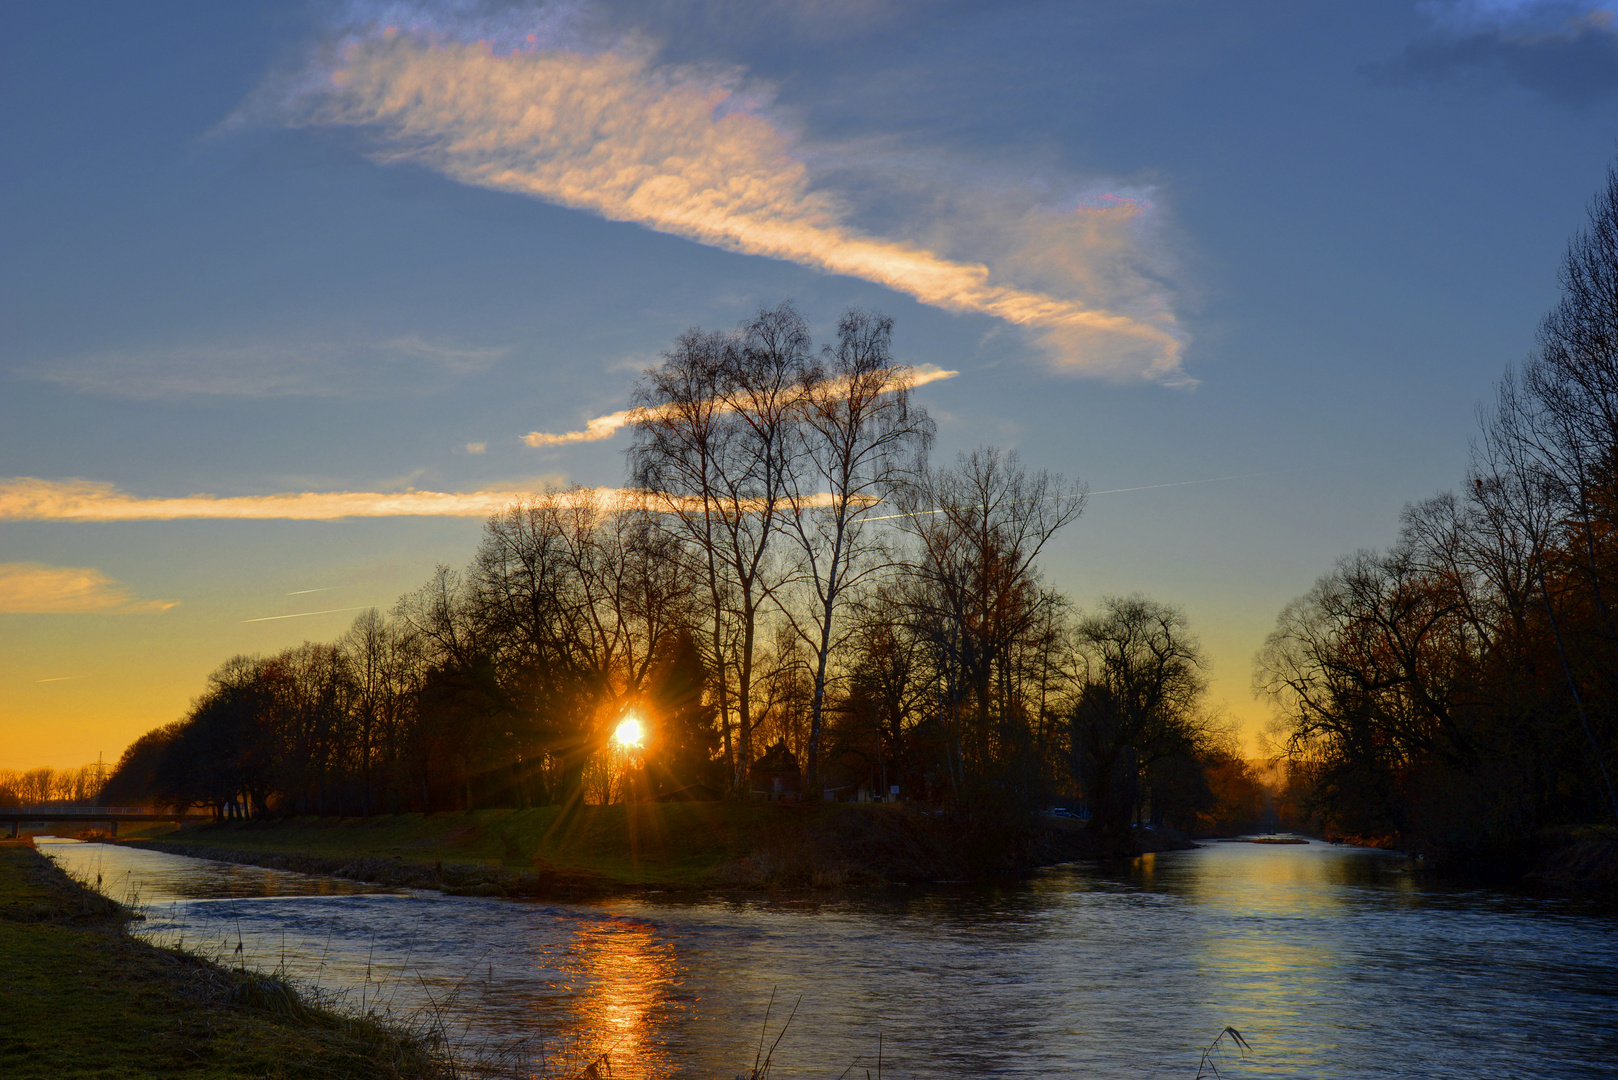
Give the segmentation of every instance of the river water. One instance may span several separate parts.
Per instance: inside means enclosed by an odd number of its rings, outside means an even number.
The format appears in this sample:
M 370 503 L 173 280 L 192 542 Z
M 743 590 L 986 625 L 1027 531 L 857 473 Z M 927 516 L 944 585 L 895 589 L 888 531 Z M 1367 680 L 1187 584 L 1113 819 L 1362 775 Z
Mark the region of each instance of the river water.
M 1147 856 L 1122 869 L 1064 866 L 1000 887 L 943 886 L 781 896 L 636 896 L 580 905 L 444 897 L 97 844 L 41 839 L 40 849 L 111 896 L 141 904 L 151 938 L 264 970 L 284 969 L 293 980 L 402 1017 L 434 1016 L 466 1052 L 524 1044 L 582 1057 L 608 1052 L 614 1078 L 731 1077 L 752 1068 L 771 992 L 770 1041 L 801 998 L 775 1053 L 773 1077 L 874 1076 L 880 1038 L 883 1077 L 1195 1077 L 1202 1049 L 1227 1024 L 1245 1035 L 1253 1050 L 1217 1058 L 1223 1077 L 1496 1078 L 1618 1076 L 1618 913 L 1580 902 L 1441 885 L 1389 853 L 1324 845 L 1206 844 L 1193 851 Z

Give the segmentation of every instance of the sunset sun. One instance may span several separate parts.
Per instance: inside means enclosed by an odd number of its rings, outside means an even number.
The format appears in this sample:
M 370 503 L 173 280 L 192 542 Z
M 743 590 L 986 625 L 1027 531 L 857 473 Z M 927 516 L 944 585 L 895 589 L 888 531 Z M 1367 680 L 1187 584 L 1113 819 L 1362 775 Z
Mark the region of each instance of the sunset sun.
M 614 740 L 619 746 L 627 748 L 640 746 L 644 737 L 643 725 L 636 716 L 628 716 L 619 723 L 614 732 Z

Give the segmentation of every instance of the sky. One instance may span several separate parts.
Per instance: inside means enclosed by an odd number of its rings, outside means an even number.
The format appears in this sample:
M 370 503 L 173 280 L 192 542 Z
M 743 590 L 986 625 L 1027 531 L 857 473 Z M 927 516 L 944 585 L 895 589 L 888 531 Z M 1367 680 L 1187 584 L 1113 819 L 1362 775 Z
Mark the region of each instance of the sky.
M 1401 506 L 1459 484 L 1482 403 L 1556 297 L 1556 263 L 1618 148 L 1618 5 L 1523 0 L 957 2 L 952 0 L 649 0 L 637 2 L 259 4 L 14 2 L 0 7 L 0 770 L 114 760 L 136 736 L 178 718 L 221 660 L 338 636 L 364 607 L 388 608 L 440 564 L 466 564 L 489 511 L 544 483 L 622 484 L 628 434 L 614 425 L 637 377 L 687 327 L 724 328 L 790 298 L 825 339 L 852 304 L 892 315 L 897 358 L 932 376 L 913 392 L 937 422 L 936 460 L 988 443 L 1090 486 L 1091 502 L 1043 560 L 1048 579 L 1081 607 L 1134 591 L 1183 607 L 1210 660 L 1210 696 L 1258 751 L 1271 710 L 1250 692 L 1251 662 L 1280 609 L 1348 552 L 1393 542 Z

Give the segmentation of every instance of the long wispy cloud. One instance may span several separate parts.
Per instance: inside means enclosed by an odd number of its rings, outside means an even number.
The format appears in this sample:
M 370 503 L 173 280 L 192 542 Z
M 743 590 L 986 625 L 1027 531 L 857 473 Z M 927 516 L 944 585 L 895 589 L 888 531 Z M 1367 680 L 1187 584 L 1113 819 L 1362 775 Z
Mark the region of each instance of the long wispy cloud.
M 591 35 L 577 29 L 579 6 L 550 5 L 522 13 L 456 18 L 402 4 L 374 8 L 374 18 L 340 28 L 301 72 L 267 82 L 234 120 L 362 129 L 372 133 L 377 160 L 422 164 L 466 184 L 517 193 L 741 253 L 770 257 L 878 283 L 943 309 L 986 314 L 1029 330 L 1063 367 L 1083 373 L 1190 383 L 1181 366 L 1185 338 L 1141 240 L 1159 214 L 1150 200 L 1128 192 L 1048 206 L 1027 191 L 1018 199 L 966 187 L 936 188 L 942 173 L 930 174 L 929 214 L 888 235 L 860 225 L 861 181 L 906 173 L 905 154 L 884 155 L 874 143 L 845 147 L 810 143 L 772 108 L 770 92 L 737 67 L 690 67 L 660 63 L 655 46 L 636 34 Z
M 19 367 L 13 372 L 26 379 L 55 383 L 71 390 L 139 400 L 184 397 L 258 397 L 375 395 L 379 386 L 431 389 L 452 378 L 484 372 L 510 352 L 506 347 L 468 347 L 407 335 L 380 341 L 304 341 L 196 344 L 96 352 L 49 358 Z
M 616 412 L 588 420 L 584 429 L 562 433 L 531 432 L 521 437 L 522 441 L 532 447 L 543 447 L 604 440 L 610 438 L 619 430 L 635 421 L 641 410 L 630 409 Z M 955 377 L 960 372 L 940 369 L 932 365 L 923 365 L 918 367 L 898 369 L 894 389 L 901 385 L 912 388 Z
M 606 509 L 635 508 L 668 509 L 678 504 L 700 505 L 697 501 L 666 497 L 648 498 L 646 493 L 632 489 L 574 487 L 560 490 L 544 483 L 531 489 L 506 489 L 465 492 L 300 492 L 253 496 L 219 496 L 147 497 L 124 492 L 110 484 L 83 480 L 55 481 L 33 478 L 0 479 L 0 521 L 81 522 L 162 521 L 197 519 L 273 520 L 333 520 L 355 517 L 487 517 L 525 501 L 546 498 L 567 506 L 589 505 Z M 830 496 L 816 496 L 805 505 L 821 505 Z M 743 503 L 741 510 L 749 513 L 756 507 Z
M 327 520 L 351 517 L 429 516 L 480 517 L 500 511 L 526 494 L 517 490 L 489 490 L 469 492 L 299 492 L 252 496 L 218 496 L 198 494 L 178 497 L 135 496 L 106 483 L 83 480 L 55 481 L 24 477 L 0 481 L 0 520 L 29 521 L 151 521 L 193 519 Z
M 161 612 L 176 606 L 176 602 L 139 599 L 126 587 L 93 568 L 51 566 L 33 562 L 0 563 L 0 614 L 96 614 Z

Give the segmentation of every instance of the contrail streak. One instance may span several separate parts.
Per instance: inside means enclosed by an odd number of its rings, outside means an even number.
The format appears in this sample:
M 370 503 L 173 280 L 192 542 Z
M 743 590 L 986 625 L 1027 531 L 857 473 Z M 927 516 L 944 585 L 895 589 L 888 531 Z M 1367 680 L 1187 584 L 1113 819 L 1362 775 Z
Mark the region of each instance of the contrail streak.
M 361 606 L 331 609 L 277 616 L 255 618 L 241 621 L 245 623 L 253 623 L 267 621 L 273 621 L 324 614 L 360 610 L 373 605 L 359 605 Z
M 329 591 L 340 587 L 322 587 L 320 588 L 299 590 L 283 594 L 288 596 L 309 594 L 324 591 Z

